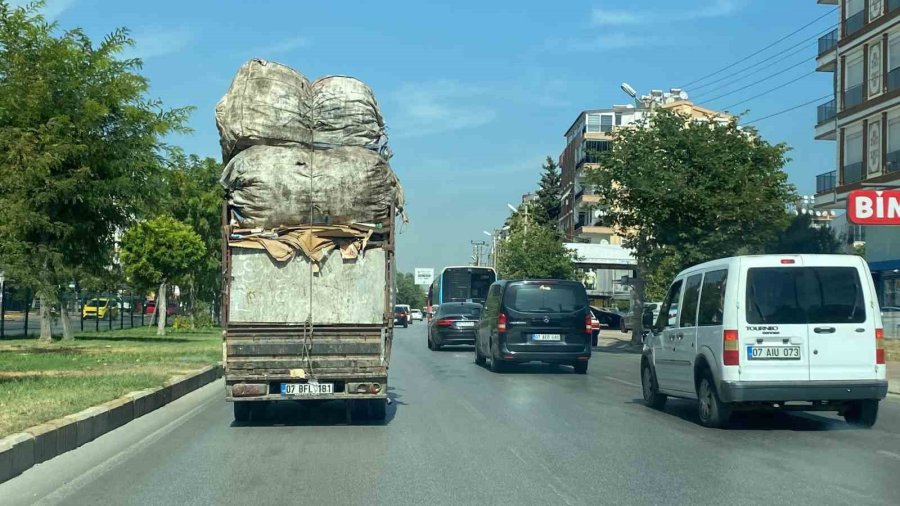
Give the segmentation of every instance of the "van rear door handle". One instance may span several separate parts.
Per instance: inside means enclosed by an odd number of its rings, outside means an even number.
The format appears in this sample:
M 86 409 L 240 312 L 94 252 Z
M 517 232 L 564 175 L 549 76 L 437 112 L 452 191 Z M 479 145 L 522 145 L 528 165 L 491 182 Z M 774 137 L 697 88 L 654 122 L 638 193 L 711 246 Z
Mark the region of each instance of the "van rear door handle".
M 835 332 L 836 331 L 835 327 L 814 327 L 814 332 L 821 334 L 830 334 Z

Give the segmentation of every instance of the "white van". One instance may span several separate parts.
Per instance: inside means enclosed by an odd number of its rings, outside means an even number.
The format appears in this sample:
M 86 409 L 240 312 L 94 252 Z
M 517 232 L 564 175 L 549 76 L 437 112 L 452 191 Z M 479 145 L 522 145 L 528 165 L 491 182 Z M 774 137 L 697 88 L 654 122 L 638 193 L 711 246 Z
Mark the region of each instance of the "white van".
M 871 274 L 863 258 L 853 255 L 764 255 L 727 258 L 704 263 L 681 272 L 671 285 L 659 317 L 645 343 L 641 363 L 643 393 L 646 404 L 661 409 L 668 396 L 697 399 L 700 423 L 713 427 L 723 426 L 734 409 L 783 409 L 838 412 L 850 423 L 870 428 L 876 421 L 879 401 L 887 395 L 882 322 Z

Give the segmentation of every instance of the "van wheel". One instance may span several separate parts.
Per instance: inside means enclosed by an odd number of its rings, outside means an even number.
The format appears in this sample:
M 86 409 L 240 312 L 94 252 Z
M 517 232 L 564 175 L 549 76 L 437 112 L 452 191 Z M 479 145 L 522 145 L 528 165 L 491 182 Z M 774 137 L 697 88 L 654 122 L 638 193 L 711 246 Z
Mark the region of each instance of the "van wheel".
M 844 414 L 845 421 L 852 425 L 865 428 L 871 428 L 876 423 L 879 407 L 879 401 L 875 400 L 859 400 L 851 403 Z
M 576 361 L 573 365 L 574 371 L 576 374 L 580 374 L 582 375 L 587 374 L 588 368 L 588 361 Z
M 641 373 L 643 397 L 646 404 L 650 407 L 656 409 L 662 409 L 666 403 L 667 399 L 667 395 L 659 393 L 657 380 L 649 363 L 645 362 L 642 365 L 642 371 Z
M 246 422 L 250 420 L 252 410 L 252 406 L 250 402 L 242 401 L 244 402 L 233 402 L 234 419 L 238 422 Z
M 475 344 L 475 364 L 479 366 L 484 366 L 486 363 L 486 357 L 482 354 L 481 353 L 477 341 Z
M 728 421 L 731 414 L 730 408 L 720 400 L 717 393 L 710 373 L 706 372 L 700 382 L 698 389 L 698 412 L 701 424 L 707 427 L 714 428 L 722 428 Z

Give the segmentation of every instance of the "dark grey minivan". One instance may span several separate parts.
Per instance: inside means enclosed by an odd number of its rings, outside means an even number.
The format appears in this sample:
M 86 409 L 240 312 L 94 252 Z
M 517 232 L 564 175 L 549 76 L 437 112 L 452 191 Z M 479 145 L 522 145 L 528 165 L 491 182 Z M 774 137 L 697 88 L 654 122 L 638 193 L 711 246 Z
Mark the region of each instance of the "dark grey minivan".
M 591 342 L 592 322 L 585 288 L 581 283 L 563 280 L 502 280 L 491 285 L 476 335 L 475 350 L 475 363 L 483 365 L 490 359 L 491 371 L 500 372 L 507 363 L 536 361 L 572 365 L 576 373 L 586 374 L 591 353 Z

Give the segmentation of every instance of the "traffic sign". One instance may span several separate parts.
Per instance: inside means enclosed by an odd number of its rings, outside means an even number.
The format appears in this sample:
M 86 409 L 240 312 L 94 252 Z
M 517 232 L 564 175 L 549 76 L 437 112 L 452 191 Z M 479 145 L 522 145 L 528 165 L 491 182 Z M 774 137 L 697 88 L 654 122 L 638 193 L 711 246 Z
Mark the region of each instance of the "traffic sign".
M 415 285 L 432 285 L 434 278 L 434 268 L 415 268 L 414 274 L 415 278 Z

